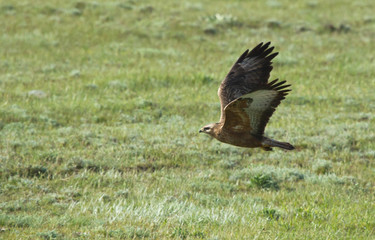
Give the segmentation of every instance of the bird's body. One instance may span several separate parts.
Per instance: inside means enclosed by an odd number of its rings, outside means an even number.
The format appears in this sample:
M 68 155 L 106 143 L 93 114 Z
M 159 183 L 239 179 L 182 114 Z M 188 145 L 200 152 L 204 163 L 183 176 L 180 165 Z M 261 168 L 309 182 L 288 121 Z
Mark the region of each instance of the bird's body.
M 218 94 L 220 98 L 221 106 L 221 114 L 220 121 L 203 127 L 200 131 L 208 134 L 222 142 L 241 147 L 253 148 L 260 147 L 266 150 L 272 150 L 272 147 L 279 147 L 288 150 L 295 149 L 292 145 L 285 142 L 281 142 L 265 137 L 264 132 L 265 127 L 276 108 L 288 93 L 291 89 L 285 89 L 291 85 L 285 85 L 285 81 L 280 81 L 276 80 L 268 82 L 272 66 L 271 60 L 279 53 L 270 54 L 274 47 L 268 48 L 270 43 L 265 44 L 261 43 L 251 51 L 247 50 L 241 55 L 219 87 Z
M 240 147 L 245 147 L 250 148 L 261 147 L 260 139 L 259 139 L 252 135 L 247 133 L 248 132 L 242 132 L 238 131 L 234 132 L 222 127 L 223 126 L 217 125 L 219 126 L 214 127 L 214 132 L 210 135 L 222 142 Z

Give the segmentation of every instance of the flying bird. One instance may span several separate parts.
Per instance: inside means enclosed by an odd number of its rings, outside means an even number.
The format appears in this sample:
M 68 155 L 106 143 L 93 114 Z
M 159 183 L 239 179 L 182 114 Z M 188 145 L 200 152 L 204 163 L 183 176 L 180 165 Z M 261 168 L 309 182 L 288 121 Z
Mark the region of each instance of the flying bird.
M 218 94 L 221 102 L 221 113 L 220 122 L 209 124 L 200 129 L 199 132 L 205 133 L 213 137 L 222 142 L 240 147 L 253 148 L 259 147 L 267 151 L 271 151 L 273 146 L 288 150 L 293 150 L 294 148 L 290 143 L 284 142 L 280 142 L 264 136 L 264 130 L 269 120 L 276 108 L 289 92 L 291 85 L 287 85 L 285 81 L 279 81 L 278 79 L 268 82 L 271 70 L 273 69 L 271 60 L 277 56 L 278 52 L 272 53 L 274 47 L 270 47 L 270 42 L 265 44 L 261 43 L 252 50 L 246 50 L 234 64 L 224 80 L 222 82 L 218 90 Z

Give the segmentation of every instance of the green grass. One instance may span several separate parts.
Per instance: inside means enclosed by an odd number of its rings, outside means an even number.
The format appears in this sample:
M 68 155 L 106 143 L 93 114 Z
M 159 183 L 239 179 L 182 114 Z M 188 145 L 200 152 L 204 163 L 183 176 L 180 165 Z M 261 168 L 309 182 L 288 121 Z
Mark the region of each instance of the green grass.
M 374 2 L 370 0 L 359 1 L 274 1 L 159 1 L 17 1 L 0 1 L 0 239 L 305 239 L 375 239 L 375 233 L 375 60 L 373 55 L 375 31 Z M 218 120 L 220 108 L 217 88 L 232 64 L 246 48 L 251 48 L 262 41 L 272 41 L 280 55 L 275 59 L 271 78 L 287 79 L 292 85 L 292 92 L 276 111 L 266 130 L 267 135 L 278 140 L 290 142 L 298 148 L 290 153 L 275 149 L 272 153 L 256 149 L 244 149 L 226 145 L 198 134 L 199 127 Z

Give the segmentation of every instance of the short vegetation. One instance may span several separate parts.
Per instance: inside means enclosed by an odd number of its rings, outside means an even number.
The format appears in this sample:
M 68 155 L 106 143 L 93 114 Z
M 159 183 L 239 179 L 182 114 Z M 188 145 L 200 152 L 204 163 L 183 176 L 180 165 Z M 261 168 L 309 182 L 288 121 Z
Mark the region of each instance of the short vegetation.
M 0 1 L 0 238 L 5 239 L 360 239 L 375 239 L 375 57 L 375 32 L 374 1 L 293 1 L 289 0 L 247 1 L 152 1 L 148 0 L 80 1 L 20 1 Z M 280 55 L 275 59 L 271 78 L 287 79 L 294 89 L 278 108 L 266 129 L 266 134 L 276 139 L 288 141 L 297 147 L 289 153 L 276 148 L 273 152 L 232 147 L 198 134 L 199 127 L 219 119 L 220 107 L 216 89 L 232 64 L 243 51 L 261 42 L 272 41 Z

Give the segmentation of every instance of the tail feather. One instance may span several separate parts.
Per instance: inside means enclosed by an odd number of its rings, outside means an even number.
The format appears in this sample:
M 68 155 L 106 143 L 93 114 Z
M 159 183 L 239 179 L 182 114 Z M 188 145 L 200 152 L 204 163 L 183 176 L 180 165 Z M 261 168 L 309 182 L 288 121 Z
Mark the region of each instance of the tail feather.
M 285 142 L 280 142 L 272 139 L 266 138 L 264 138 L 262 142 L 263 146 L 263 148 L 277 147 L 287 150 L 291 150 L 295 149 L 295 147 L 289 143 Z

